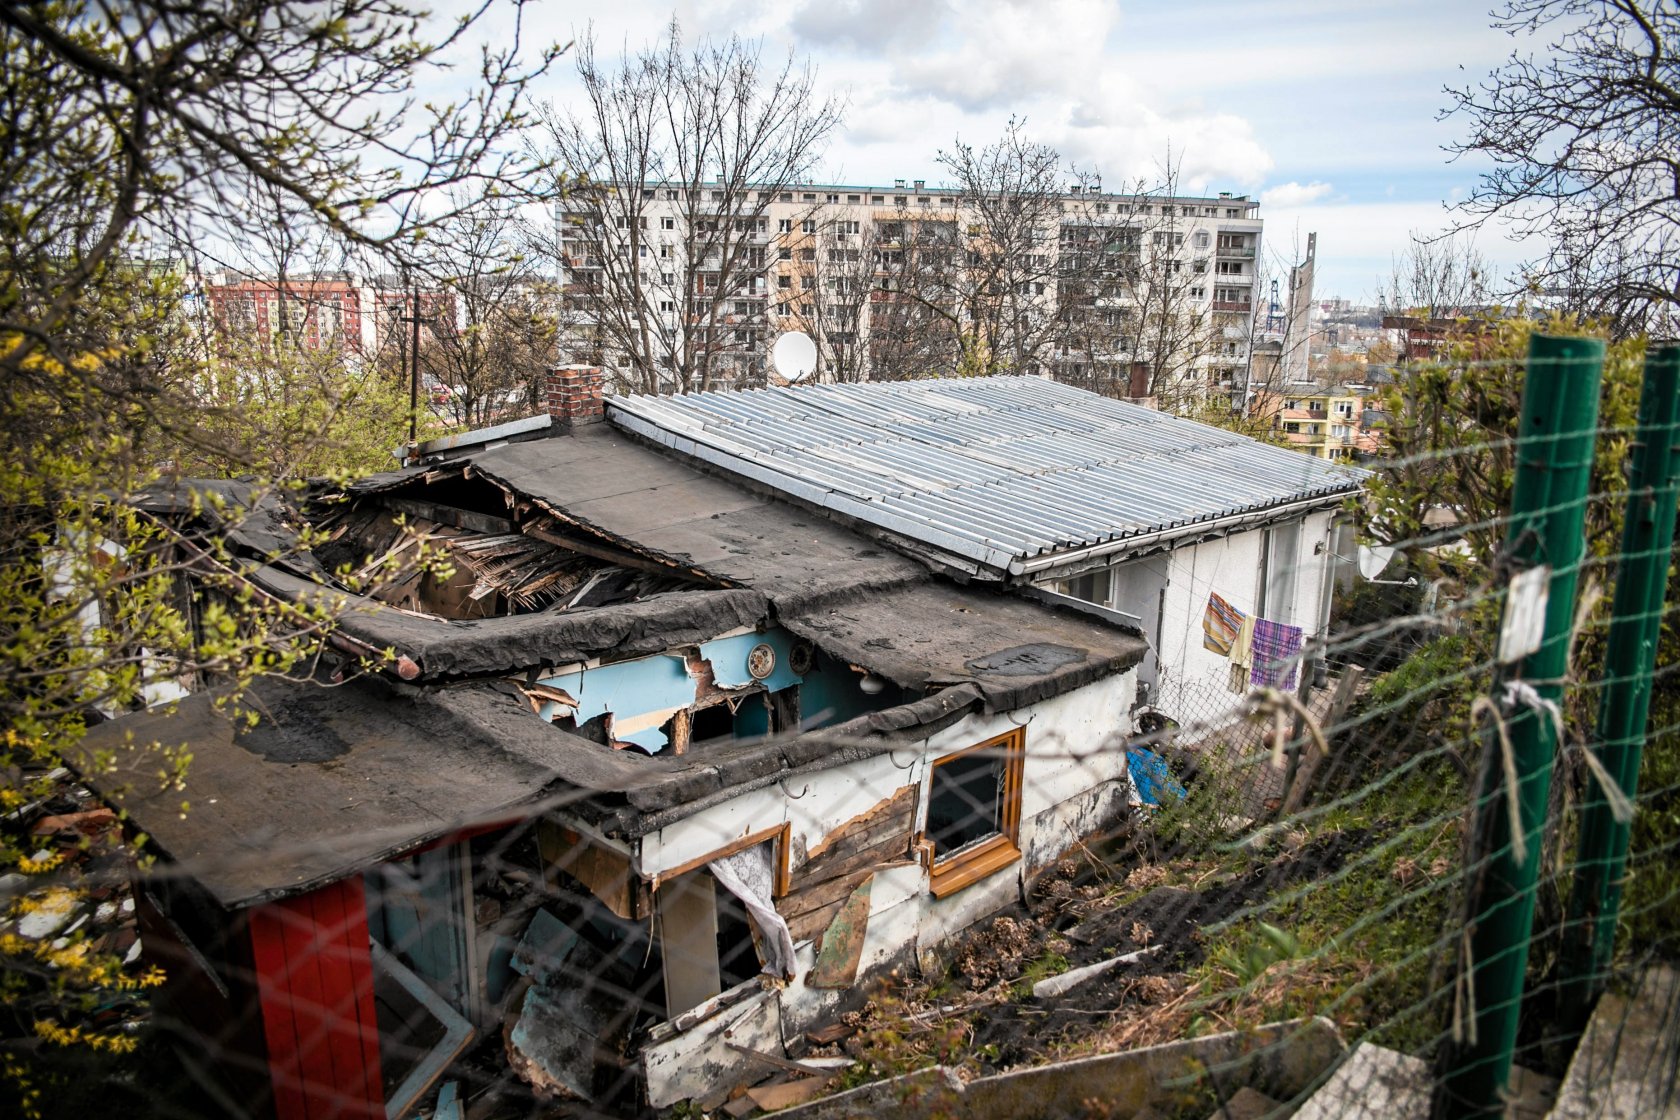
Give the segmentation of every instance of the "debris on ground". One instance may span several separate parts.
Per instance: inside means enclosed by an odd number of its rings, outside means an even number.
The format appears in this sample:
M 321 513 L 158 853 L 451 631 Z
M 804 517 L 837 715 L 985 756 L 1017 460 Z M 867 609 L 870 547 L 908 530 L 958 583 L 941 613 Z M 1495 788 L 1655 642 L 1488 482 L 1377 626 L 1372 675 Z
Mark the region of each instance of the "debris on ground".
M 1184 1038 L 1206 1007 L 1210 994 L 1196 977 L 1210 967 L 1208 927 L 1232 921 L 1295 885 L 1339 870 L 1347 860 L 1376 841 L 1372 831 L 1347 828 L 1316 839 L 1280 836 L 1257 860 L 1225 861 L 1210 857 L 1144 861 L 1120 877 L 1106 860 L 1062 860 L 1039 877 L 1025 905 L 974 928 L 955 949 L 948 976 L 885 985 L 864 1008 L 847 1016 L 841 1028 L 819 1036 L 857 1061 L 849 1083 L 896 1076 L 936 1064 L 953 1067 L 964 1080 L 1076 1057 L 1158 1045 Z M 1223 1102 L 1237 1116 L 1250 1099 Z
M 35 847 L 16 869 L 0 877 L 0 934 L 15 937 L 14 950 L 40 965 L 47 983 L 56 974 L 82 969 L 106 958 L 116 958 L 132 980 L 145 972 L 119 817 L 62 768 L 22 784 L 47 783 L 46 793 L 8 814 L 8 829 L 31 838 Z M 144 998 L 132 987 L 105 993 L 96 1014 L 84 1025 L 107 1035 L 136 1033 L 149 1019 Z
M 983 990 L 1002 980 L 1010 980 L 1019 975 L 1040 931 L 1035 923 L 1029 919 L 1004 916 L 995 919 L 979 934 L 969 938 L 955 956 L 955 970 L 964 976 L 971 990 Z

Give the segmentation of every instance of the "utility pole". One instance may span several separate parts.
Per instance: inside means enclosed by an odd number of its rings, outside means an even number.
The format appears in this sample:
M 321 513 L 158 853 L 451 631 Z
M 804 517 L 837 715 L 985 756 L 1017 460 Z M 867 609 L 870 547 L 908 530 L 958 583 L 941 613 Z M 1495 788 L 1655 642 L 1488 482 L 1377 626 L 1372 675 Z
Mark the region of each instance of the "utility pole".
M 423 317 L 420 312 L 420 290 L 417 284 L 411 284 L 408 314 L 400 317 L 399 321 L 411 324 L 411 341 L 409 358 L 410 402 L 409 446 L 417 446 L 417 427 L 420 381 L 419 364 L 420 328 L 423 322 L 429 324 L 434 320 Z

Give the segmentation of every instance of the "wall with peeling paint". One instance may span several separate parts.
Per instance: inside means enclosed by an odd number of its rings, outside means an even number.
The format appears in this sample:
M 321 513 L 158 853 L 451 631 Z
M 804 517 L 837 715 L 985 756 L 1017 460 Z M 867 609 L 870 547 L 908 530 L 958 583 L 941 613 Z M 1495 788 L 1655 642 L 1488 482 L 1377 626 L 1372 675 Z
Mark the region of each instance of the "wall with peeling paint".
M 803 675 L 793 671 L 793 646 L 800 640 L 779 627 L 762 631 L 744 630 L 701 643 L 691 658 L 681 650 L 607 664 L 596 662 L 559 668 L 534 682 L 542 688 L 564 694 L 574 704 L 552 698 L 542 699 L 537 714 L 547 721 L 569 716 L 579 725 L 604 714 L 612 715 L 611 736 L 657 754 L 669 746 L 663 726 L 679 711 L 732 694 L 752 701 L 740 710 L 736 733 L 741 737 L 766 734 L 770 726 L 757 696 L 799 684 L 808 700 L 803 728 L 823 726 L 897 703 L 897 690 L 870 697 L 857 688 L 860 675 L 845 665 L 817 655 L 810 671 Z M 759 645 L 770 646 L 775 662 L 767 677 L 755 680 L 748 668 L 749 653 Z
M 907 786 L 915 790 L 911 830 L 924 827 L 929 769 L 935 760 L 1018 727 L 1026 727 L 1019 861 L 940 900 L 930 894 L 927 868 L 906 858 L 866 872 L 867 922 L 859 937 L 853 913 L 846 920 L 847 952 L 856 954 L 856 978 L 934 949 L 965 928 L 1019 899 L 1025 880 L 1063 855 L 1086 835 L 1109 826 L 1125 811 L 1131 793 L 1123 744 L 1131 733 L 1137 676 L 1129 671 L 1013 712 L 972 715 L 922 741 L 906 743 L 863 760 L 747 793 L 643 837 L 638 855 L 641 872 L 650 877 L 688 865 L 742 837 L 788 825 L 788 859 L 796 884 L 800 868 L 839 831 L 868 821 Z M 714 1088 L 739 1064 L 739 1055 L 725 1044 L 749 1036 L 757 1047 L 790 1040 L 834 1012 L 847 993 L 807 985 L 818 957 L 809 939 L 798 946 L 799 973 L 787 988 L 757 993 L 643 1050 L 650 1102 L 659 1107 Z

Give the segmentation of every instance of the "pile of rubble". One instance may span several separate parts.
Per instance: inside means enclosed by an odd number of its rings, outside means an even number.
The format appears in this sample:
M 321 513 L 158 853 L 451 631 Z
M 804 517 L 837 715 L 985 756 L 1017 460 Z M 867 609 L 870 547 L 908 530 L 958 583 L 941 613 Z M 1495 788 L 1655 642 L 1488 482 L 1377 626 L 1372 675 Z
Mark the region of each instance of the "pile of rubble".
M 0 934 L 18 937 L 18 949 L 51 972 L 101 960 L 119 960 L 125 973 L 138 976 L 142 968 L 135 902 L 127 875 L 129 854 L 123 846 L 118 816 L 61 767 L 45 777 L 52 792 L 11 811 L 4 819 L 9 833 L 27 838 L 31 850 L 17 869 L 0 876 Z M 148 1018 L 143 998 L 105 999 L 84 1028 L 104 1033 L 136 1033 Z

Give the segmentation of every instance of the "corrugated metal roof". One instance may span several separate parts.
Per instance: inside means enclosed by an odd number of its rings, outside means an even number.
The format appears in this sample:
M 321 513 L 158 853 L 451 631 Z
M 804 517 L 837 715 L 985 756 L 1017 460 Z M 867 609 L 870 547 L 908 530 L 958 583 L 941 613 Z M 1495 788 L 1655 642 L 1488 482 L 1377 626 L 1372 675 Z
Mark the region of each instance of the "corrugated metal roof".
M 1037 570 L 1082 550 L 1123 551 L 1130 540 L 1195 532 L 1199 525 L 1305 501 L 1332 502 L 1358 488 L 1361 472 L 1215 428 L 1035 377 L 1020 376 L 811 386 L 662 397 L 611 397 L 613 423 L 741 475 L 999 571 Z

